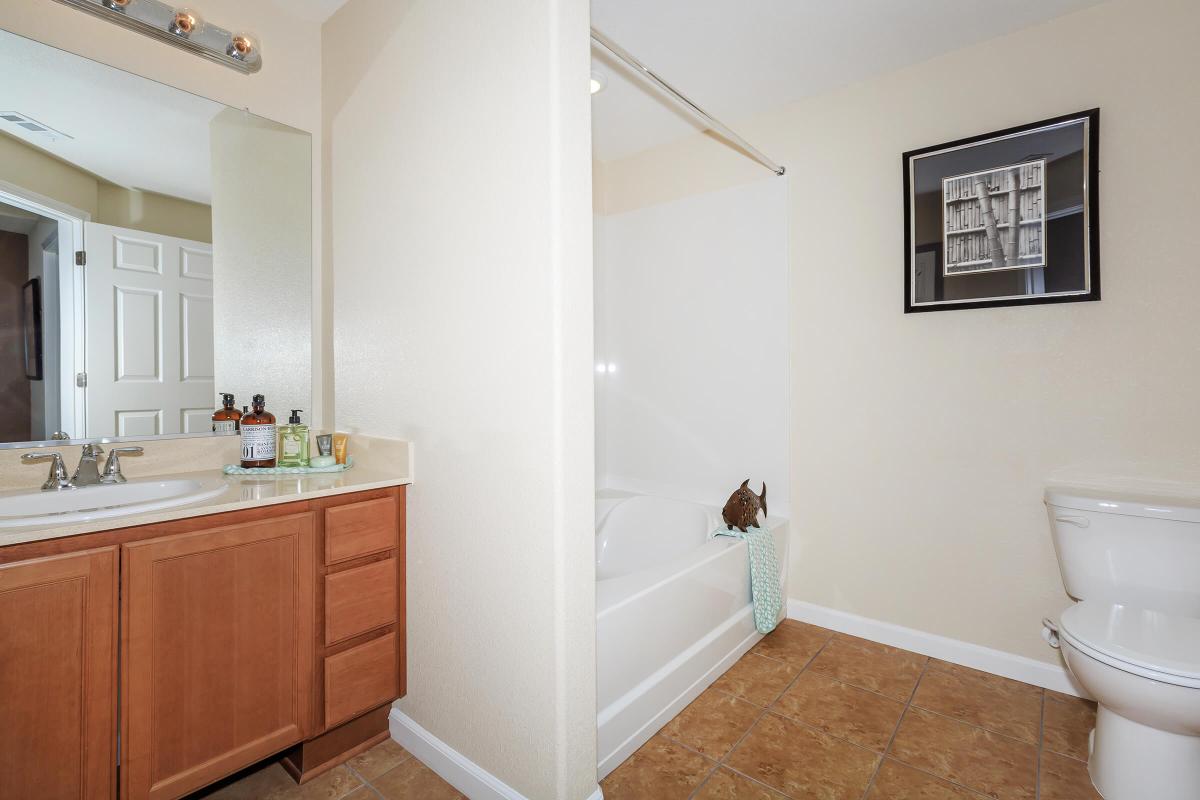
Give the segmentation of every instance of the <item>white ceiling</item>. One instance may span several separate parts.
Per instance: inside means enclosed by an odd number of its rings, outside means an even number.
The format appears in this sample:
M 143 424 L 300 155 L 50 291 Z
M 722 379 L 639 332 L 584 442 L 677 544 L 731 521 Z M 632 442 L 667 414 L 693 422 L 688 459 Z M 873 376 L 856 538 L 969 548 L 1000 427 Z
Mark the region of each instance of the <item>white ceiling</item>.
M 802 98 L 923 60 L 1101 2 L 1097 0 L 785 0 L 756 0 L 749 2 L 715 0 L 592 0 L 592 24 L 711 113 L 734 128 L 739 119 L 796 102 Z M 703 127 L 593 45 L 593 68 L 604 74 L 609 85 L 593 99 L 593 145 L 596 158 L 608 161 L 686 136 Z
M 16 111 L 72 137 L 53 141 L 0 120 L 0 131 L 25 141 L 120 186 L 151 191 L 204 203 L 211 203 L 209 121 L 225 107 L 220 104 L 4 31 L 0 31 L 0 112 Z M 0 181 L 5 178 L 0 164 Z

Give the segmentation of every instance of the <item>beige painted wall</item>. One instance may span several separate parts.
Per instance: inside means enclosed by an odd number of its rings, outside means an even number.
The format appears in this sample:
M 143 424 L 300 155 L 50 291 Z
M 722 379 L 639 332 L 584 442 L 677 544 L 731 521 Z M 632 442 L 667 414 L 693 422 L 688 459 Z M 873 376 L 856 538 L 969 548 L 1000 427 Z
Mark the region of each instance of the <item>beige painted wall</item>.
M 226 28 L 254 30 L 262 40 L 264 65 L 260 72 L 250 77 L 55 2 L 0 2 L 0 27 L 238 108 L 247 108 L 252 112 L 313 134 L 313 154 L 321 152 L 321 63 L 320 24 L 297 13 L 283 0 L 262 0 L 250 3 L 239 0 L 205 0 L 197 6 L 207 19 Z M 325 279 L 321 259 L 321 226 L 313 224 L 312 321 L 313 425 L 325 425 L 325 405 L 332 397 L 328 346 L 332 328 L 323 315 L 328 306 L 320 301 Z M 318 159 L 313 158 L 311 188 L 313 219 L 321 219 L 321 172 Z
M 412 440 L 418 455 L 409 506 L 408 694 L 399 708 L 443 741 L 530 799 L 582 800 L 596 791 L 593 521 L 592 305 L 588 16 L 587 0 L 515 0 L 492 4 L 458 0 L 351 0 L 324 28 L 325 93 L 331 177 L 330 229 L 335 283 L 337 425 L 360 432 Z
M 1200 106 L 1187 88 L 1200 67 L 1194 34 L 1200 25 L 1200 6 L 1186 0 L 1119 0 L 811 99 L 733 127 L 786 166 L 791 195 L 794 542 L 789 591 L 799 599 L 1052 662 L 1058 657 L 1039 638 L 1039 620 L 1067 606 L 1040 498 L 1049 480 L 1119 483 L 1138 478 L 1200 483 L 1200 370 L 1200 316 L 1195 312 L 1200 279 L 1190 238 L 1200 206 L 1194 180 L 1200 172 Z M 902 151 L 1097 106 L 1101 108 L 1100 142 L 1102 302 L 903 315 Z M 765 170 L 702 136 L 604 166 L 606 211 L 621 210 L 759 177 Z M 983 88 L 979 81 L 978 63 L 1007 63 L 1006 81 Z
M 155 193 L 129 189 L 118 186 L 6 134 L 0 134 L 0 179 L 90 214 L 90 221 L 211 243 L 211 208 L 206 205 Z

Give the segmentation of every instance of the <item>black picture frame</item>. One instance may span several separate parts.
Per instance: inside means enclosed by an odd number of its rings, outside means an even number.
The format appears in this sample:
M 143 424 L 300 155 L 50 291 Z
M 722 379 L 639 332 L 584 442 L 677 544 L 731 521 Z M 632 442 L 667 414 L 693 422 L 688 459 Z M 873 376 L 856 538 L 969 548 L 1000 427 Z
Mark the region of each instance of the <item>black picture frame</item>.
M 21 319 L 24 354 L 25 375 L 28 380 L 40 381 L 44 379 L 43 370 L 43 340 L 40 279 L 32 278 L 22 285 Z
M 904 200 L 904 313 L 1096 301 L 1101 299 L 1099 236 L 1099 108 L 1087 110 L 905 152 L 902 156 Z M 1055 238 L 1038 242 L 1043 264 L 1048 268 L 1053 263 L 1071 263 L 1062 255 L 1066 246 L 1070 260 L 1080 259 L 1079 277 L 1083 282 L 1083 288 L 1070 287 L 1066 290 L 1047 291 L 1046 268 L 1042 271 L 1042 292 L 945 300 L 944 285 L 957 279 L 956 275 L 944 274 L 946 259 L 941 246 L 915 240 L 917 205 L 914 189 L 915 168 L 921 159 L 953 153 L 960 157 L 970 148 L 1028 137 L 1031 143 L 1036 142 L 1033 136 L 1079 124 L 1083 125 L 1082 140 L 1081 190 L 1082 201 L 1075 216 L 1082 216 L 1082 231 L 1078 233 L 1077 249 L 1074 236 L 1058 242 Z M 933 299 L 917 299 L 914 275 L 920 254 L 927 254 L 931 249 L 936 250 L 937 275 L 935 281 L 924 284 L 918 291 L 929 292 L 932 285 Z M 1028 158 L 1013 164 L 979 164 L 974 174 L 1031 164 Z M 938 220 L 939 229 L 946 230 L 947 208 L 946 191 L 943 187 Z M 1034 271 L 1025 267 L 1015 266 L 1011 270 Z M 1047 230 L 1044 210 L 1041 231 Z M 942 180 L 953 180 L 953 174 Z

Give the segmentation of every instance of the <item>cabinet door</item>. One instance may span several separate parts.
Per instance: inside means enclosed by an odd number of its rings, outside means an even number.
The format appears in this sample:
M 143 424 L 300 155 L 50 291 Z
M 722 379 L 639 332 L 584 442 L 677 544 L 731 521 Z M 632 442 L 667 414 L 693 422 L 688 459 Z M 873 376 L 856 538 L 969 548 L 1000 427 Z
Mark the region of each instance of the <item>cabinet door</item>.
M 0 796 L 49 800 L 109 800 L 115 793 L 117 582 L 117 557 L 115 548 L 0 565 Z
M 311 512 L 211 529 L 123 545 L 122 719 L 123 729 L 122 786 L 126 799 L 176 798 L 302 740 L 310 730 L 312 693 L 314 594 L 313 524 Z

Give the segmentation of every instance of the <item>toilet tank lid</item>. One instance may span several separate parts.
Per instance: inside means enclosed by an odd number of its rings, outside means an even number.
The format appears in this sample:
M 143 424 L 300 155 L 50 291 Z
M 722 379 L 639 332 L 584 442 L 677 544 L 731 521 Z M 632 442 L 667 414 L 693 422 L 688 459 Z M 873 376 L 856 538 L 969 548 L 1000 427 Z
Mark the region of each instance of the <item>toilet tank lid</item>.
M 1050 487 L 1045 490 L 1044 499 L 1047 506 L 1090 512 L 1154 518 L 1187 522 L 1200 523 L 1200 497 L 1167 496 L 1150 493 L 1126 492 L 1066 487 Z

